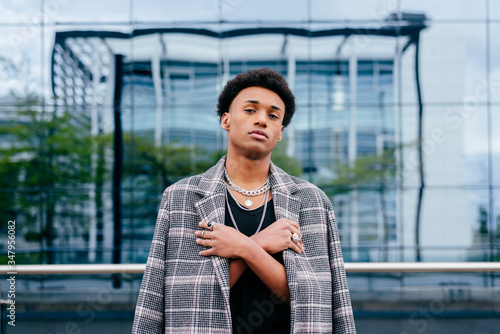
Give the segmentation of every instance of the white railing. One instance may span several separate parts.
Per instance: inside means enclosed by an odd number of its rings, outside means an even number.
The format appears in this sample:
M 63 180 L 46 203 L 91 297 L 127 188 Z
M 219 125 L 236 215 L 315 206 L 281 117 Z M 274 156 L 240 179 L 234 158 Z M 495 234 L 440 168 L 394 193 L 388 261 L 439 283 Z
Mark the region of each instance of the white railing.
M 405 262 L 365 262 L 363 263 L 345 263 L 345 269 L 347 273 L 366 273 L 389 272 L 500 272 L 500 262 L 421 262 L 417 263 Z M 5 265 L 0 265 L 0 275 L 37 275 L 68 274 L 115 274 L 119 273 L 128 274 L 140 274 L 144 272 L 145 264 L 66 264 L 62 265 L 17 265 L 13 267 Z

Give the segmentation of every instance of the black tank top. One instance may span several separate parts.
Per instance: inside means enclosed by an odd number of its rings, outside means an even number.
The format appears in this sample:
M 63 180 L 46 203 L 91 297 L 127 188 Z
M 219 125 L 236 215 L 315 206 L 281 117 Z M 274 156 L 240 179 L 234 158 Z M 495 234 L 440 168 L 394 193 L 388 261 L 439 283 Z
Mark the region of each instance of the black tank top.
M 280 301 L 268 288 L 250 268 L 247 268 L 239 279 L 230 290 L 230 305 L 232 318 L 233 332 L 236 334 L 247 334 L 251 333 L 260 334 L 285 334 L 290 332 L 290 310 L 288 306 Z M 263 212 L 264 206 L 248 211 L 241 209 L 236 203 L 232 196 L 227 194 L 231 211 L 241 233 L 250 236 L 254 234 L 260 222 Z M 272 198 L 267 205 L 267 209 L 261 229 L 261 231 L 276 221 L 275 215 Z M 234 227 L 226 206 L 225 223 L 228 226 Z M 283 264 L 282 252 L 271 254 L 276 260 Z

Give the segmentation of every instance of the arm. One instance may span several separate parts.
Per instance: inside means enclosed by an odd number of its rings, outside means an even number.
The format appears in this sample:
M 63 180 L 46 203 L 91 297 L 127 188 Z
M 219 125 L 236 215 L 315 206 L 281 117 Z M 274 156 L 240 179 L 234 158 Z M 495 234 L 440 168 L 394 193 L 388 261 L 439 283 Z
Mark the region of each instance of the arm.
M 332 279 L 332 304 L 333 328 L 335 334 L 355 334 L 356 332 L 353 316 L 351 302 L 346 277 L 338 230 L 331 202 L 328 199 L 328 236 L 329 256 Z
M 242 248 L 240 256 L 248 266 L 277 297 L 287 304 L 290 302 L 290 296 L 285 267 L 275 259 L 255 242 L 252 239 L 248 238 L 246 244 Z
M 133 334 L 147 333 L 160 334 L 164 332 L 164 308 L 165 262 L 167 238 L 169 227 L 168 205 L 169 197 L 167 192 L 164 192 L 161 203 L 148 259 L 137 301 L 132 331 Z
M 240 258 L 230 259 L 230 287 L 231 289 L 234 285 L 239 279 L 248 267 L 246 263 L 243 259 Z
M 237 231 L 236 229 L 220 224 L 215 224 L 212 231 L 196 231 L 194 234 L 201 238 L 196 240 L 197 243 L 211 248 L 201 252 L 200 255 L 205 256 L 216 255 L 228 258 L 234 258 L 230 264 L 230 281 L 231 287 L 237 281 L 248 265 L 270 290 L 274 292 L 276 296 L 285 301 L 289 302 L 289 293 L 286 272 L 284 266 L 272 257 L 269 253 L 275 253 L 287 248 L 291 248 L 300 253 L 304 249 L 301 243 L 296 244 L 291 241 L 291 237 L 292 233 L 299 233 L 298 224 L 284 219 L 280 219 L 264 230 L 250 238 Z M 207 222 L 201 222 L 200 227 L 207 228 Z
M 302 253 L 305 249 L 301 240 L 298 244 L 290 243 L 289 235 L 296 232 L 301 236 L 300 229 L 298 223 L 282 219 L 280 219 L 265 229 L 250 237 L 254 241 L 269 254 L 273 254 L 281 251 L 289 247 L 298 253 Z M 230 260 L 230 288 L 234 285 L 248 267 L 247 263 L 242 258 Z
M 217 255 L 222 257 L 233 258 L 230 263 L 230 279 L 231 287 L 239 278 L 248 265 L 255 273 L 274 294 L 284 302 L 289 303 L 289 292 L 285 269 L 283 265 L 276 260 L 254 241 L 233 228 L 218 224 L 215 225 L 218 227 L 213 229 L 220 233 L 210 235 L 208 239 L 205 232 L 205 239 L 197 239 L 197 243 L 211 248 L 201 252 L 200 255 L 204 256 Z M 232 240 L 234 244 L 230 247 L 221 247 L 221 240 Z M 221 229 L 226 229 L 229 234 L 221 233 Z M 233 277 L 232 274 L 239 275 Z

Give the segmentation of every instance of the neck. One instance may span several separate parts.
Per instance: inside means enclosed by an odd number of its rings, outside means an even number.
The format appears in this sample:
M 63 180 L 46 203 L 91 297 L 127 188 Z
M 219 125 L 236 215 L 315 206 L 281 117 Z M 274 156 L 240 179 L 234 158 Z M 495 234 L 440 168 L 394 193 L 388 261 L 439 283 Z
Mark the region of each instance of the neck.
M 228 174 L 232 181 L 239 186 L 246 189 L 253 189 L 263 184 L 268 177 L 270 164 L 270 156 L 262 159 L 249 159 L 245 157 L 234 155 L 228 152 L 225 166 Z

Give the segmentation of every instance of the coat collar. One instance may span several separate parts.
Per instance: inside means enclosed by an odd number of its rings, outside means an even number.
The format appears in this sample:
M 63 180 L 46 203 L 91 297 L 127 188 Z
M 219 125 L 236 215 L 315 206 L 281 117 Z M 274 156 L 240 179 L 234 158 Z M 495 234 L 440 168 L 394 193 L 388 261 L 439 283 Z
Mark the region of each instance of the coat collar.
M 198 187 L 199 192 L 205 197 L 217 192 L 223 192 L 226 187 L 223 178 L 224 171 L 227 154 L 219 160 L 217 164 L 202 174 Z M 294 181 L 288 174 L 271 162 L 270 165 L 270 172 L 269 179 L 272 190 L 281 192 L 288 195 L 292 195 L 297 191 L 297 187 Z

